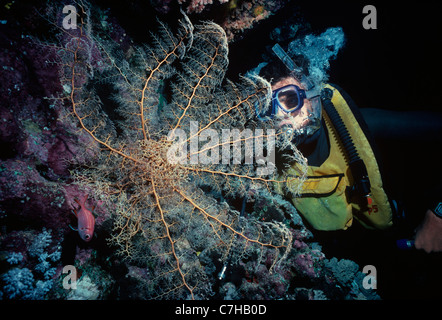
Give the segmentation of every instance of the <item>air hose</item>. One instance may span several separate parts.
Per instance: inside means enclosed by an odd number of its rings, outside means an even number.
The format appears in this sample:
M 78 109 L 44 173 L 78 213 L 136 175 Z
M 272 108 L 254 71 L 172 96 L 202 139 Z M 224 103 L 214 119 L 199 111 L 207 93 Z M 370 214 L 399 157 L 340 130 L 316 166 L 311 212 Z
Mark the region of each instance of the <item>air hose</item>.
M 370 191 L 371 187 L 367 171 L 365 164 L 359 155 L 348 131 L 345 125 L 331 100 L 334 92 L 328 88 L 324 88 L 321 92 L 321 99 L 323 107 L 330 119 L 347 154 L 349 161 L 349 166 L 353 177 L 354 183 L 348 190 L 350 199 L 358 199 L 370 197 Z

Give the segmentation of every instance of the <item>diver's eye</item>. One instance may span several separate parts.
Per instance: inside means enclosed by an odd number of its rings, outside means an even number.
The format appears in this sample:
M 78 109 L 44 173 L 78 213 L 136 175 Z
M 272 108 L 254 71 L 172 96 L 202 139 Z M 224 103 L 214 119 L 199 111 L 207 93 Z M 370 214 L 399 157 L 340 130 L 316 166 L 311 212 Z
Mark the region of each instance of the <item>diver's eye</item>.
M 292 90 L 282 92 L 278 95 L 278 99 L 284 108 L 290 111 L 298 107 L 299 102 L 297 93 Z

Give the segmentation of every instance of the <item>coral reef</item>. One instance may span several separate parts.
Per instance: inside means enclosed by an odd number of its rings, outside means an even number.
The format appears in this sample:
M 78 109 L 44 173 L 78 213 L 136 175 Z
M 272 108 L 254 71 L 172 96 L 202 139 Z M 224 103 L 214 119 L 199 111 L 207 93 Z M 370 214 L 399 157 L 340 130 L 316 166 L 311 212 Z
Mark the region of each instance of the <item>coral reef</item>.
M 259 22 L 266 19 L 285 6 L 286 0 L 273 0 L 271 1 L 257 0 L 251 1 L 242 1 L 235 6 L 229 13 L 224 21 L 219 21 L 220 24 L 226 32 L 229 41 L 236 41 L 240 39 L 244 36 L 244 31 L 252 28 Z
M 52 235 L 50 230 L 44 229 L 34 237 L 28 234 L 21 233 L 10 235 L 10 238 L 15 238 L 14 243 L 23 242 L 23 238 L 29 237 L 32 241 L 24 252 L 14 252 L 10 253 L 6 261 L 11 265 L 18 265 L 2 275 L 2 279 L 3 285 L 1 291 L 4 299 L 40 300 L 45 298 L 54 286 L 54 276 L 56 273 L 56 268 L 61 256 L 61 247 L 60 243 L 53 243 Z M 24 244 L 26 246 L 26 239 Z M 18 250 L 21 246 L 16 248 Z
M 355 299 L 362 300 L 379 300 L 380 298 L 373 290 L 365 289 L 363 285 L 363 280 L 366 275 L 359 271 L 359 266 L 353 261 L 345 259 L 337 260 L 334 256 L 331 260 L 326 259 L 324 265 L 326 272 L 334 285 L 334 289 L 338 289 L 339 293 L 335 291 L 335 294 L 343 299 L 351 300 Z
M 167 13 L 172 10 L 173 4 L 178 3 L 184 10 L 187 14 L 195 16 L 204 14 L 207 15 L 222 27 L 225 31 L 229 42 L 237 41 L 243 37 L 245 31 L 254 27 L 259 22 L 266 19 L 285 6 L 288 0 L 215 0 L 217 1 L 209 0 L 150 0 L 153 6 L 159 13 Z
M 50 4 L 40 12 L 53 26 L 47 39 L 19 35 L 6 40 L 0 57 L 3 67 L 1 94 L 6 103 L 0 106 L 1 142 L 9 151 L 1 157 L 0 176 L 1 265 L 2 299 L 172 299 L 316 299 L 373 298 L 372 293 L 360 290 L 361 273 L 352 265 L 328 262 L 293 206 L 272 191 L 274 183 L 282 183 L 271 169 L 271 155 L 278 146 L 293 148 L 294 161 L 306 162 L 297 150 L 271 129 L 272 123 L 261 124 L 254 121 L 255 109 L 267 104 L 271 91 L 269 83 L 257 77 L 245 77 L 237 84 L 225 78 L 228 61 L 228 37 L 223 29 L 215 23 L 192 24 L 185 16 L 174 31 L 161 22 L 149 45 L 136 46 L 127 39 L 124 30 L 114 22 L 93 19 L 104 16 L 99 8 L 84 2 L 73 3 L 78 11 L 77 29 L 62 29 L 63 14 L 59 7 Z M 74 219 L 71 211 L 75 199 L 86 195 L 96 206 L 96 238 L 86 244 L 68 228 Z M 64 265 L 74 265 L 78 273 L 77 290 L 63 289 Z M 225 129 L 251 130 L 256 136 L 232 136 L 225 140 L 210 140 L 214 136 L 222 137 Z M 228 157 L 214 162 L 216 150 L 229 150 Z M 265 13 L 265 7 L 250 7 L 258 15 Z M 301 186 L 304 175 L 301 171 L 294 180 Z M 255 155 L 252 162 L 245 162 L 249 154 Z M 247 140 L 255 141 L 248 150 Z M 234 150 L 241 152 L 236 158 Z
M 186 9 L 187 13 L 194 13 L 192 12 L 198 13 L 202 12 L 206 6 L 211 4 L 214 2 L 211 0 L 189 0 L 191 1 L 185 0 L 178 0 L 178 3 L 181 4 L 185 3 L 187 4 Z M 220 4 L 226 3 L 230 0 L 218 0 Z

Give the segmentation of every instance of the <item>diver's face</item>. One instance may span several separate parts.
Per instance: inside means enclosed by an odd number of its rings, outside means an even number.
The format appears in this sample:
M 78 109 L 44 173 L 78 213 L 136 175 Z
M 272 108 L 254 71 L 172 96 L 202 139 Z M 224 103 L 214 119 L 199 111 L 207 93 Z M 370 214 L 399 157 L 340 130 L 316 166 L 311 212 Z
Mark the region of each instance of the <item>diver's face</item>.
M 288 113 L 279 108 L 278 109 L 275 117 L 278 121 L 278 129 L 284 125 L 292 126 L 295 130 L 301 128 L 307 125 L 309 121 L 308 118 L 308 112 L 312 107 L 312 103 L 308 99 L 304 99 L 304 105 L 300 109 L 290 113 Z M 302 89 L 305 89 L 303 85 L 296 79 L 292 77 L 288 77 L 280 80 L 272 85 L 272 89 L 273 91 L 282 87 L 292 84 L 296 85 Z

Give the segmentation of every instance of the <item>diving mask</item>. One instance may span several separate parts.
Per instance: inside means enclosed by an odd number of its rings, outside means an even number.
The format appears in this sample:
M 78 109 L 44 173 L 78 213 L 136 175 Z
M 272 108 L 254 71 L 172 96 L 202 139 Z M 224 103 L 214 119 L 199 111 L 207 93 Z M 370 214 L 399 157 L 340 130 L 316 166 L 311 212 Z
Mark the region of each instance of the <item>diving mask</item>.
M 287 114 L 291 114 L 298 111 L 296 115 L 293 115 L 293 121 L 289 125 L 287 122 L 279 129 L 285 134 L 291 136 L 295 140 L 297 144 L 301 143 L 320 129 L 322 106 L 320 100 L 320 87 L 312 82 L 308 77 L 304 75 L 294 62 L 277 43 L 272 50 L 291 72 L 294 78 L 300 79 L 300 83 L 303 88 L 294 84 L 290 84 L 277 89 L 272 92 L 272 96 L 271 105 L 262 112 L 257 114 L 259 119 L 263 121 L 273 119 L 280 109 Z M 310 103 L 305 103 L 306 98 Z
M 276 109 L 279 108 L 287 113 L 291 113 L 300 109 L 304 104 L 304 100 L 306 96 L 305 91 L 297 86 L 298 85 L 291 84 L 278 89 L 272 92 L 272 112 L 276 112 Z

